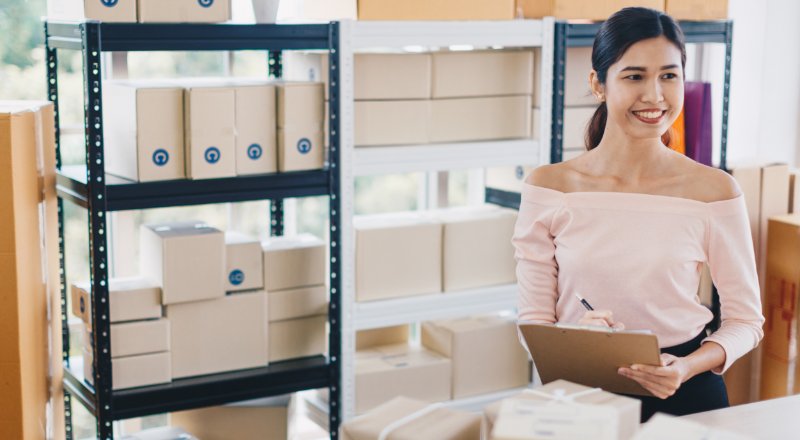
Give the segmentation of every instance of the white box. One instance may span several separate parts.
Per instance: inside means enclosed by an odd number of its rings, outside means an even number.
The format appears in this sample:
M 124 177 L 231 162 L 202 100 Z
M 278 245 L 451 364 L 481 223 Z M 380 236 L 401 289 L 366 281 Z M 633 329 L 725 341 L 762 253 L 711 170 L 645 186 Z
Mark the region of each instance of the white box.
M 533 91 L 533 52 L 529 50 L 480 50 L 470 51 L 434 52 L 432 56 L 433 64 L 432 95 L 433 99 L 448 98 L 517 95 L 531 95 Z
M 300 234 L 295 236 L 286 236 L 272 237 L 262 242 L 264 277 L 265 290 L 270 292 L 279 290 L 292 289 L 301 287 L 323 285 L 326 281 L 326 251 L 325 242 L 312 234 Z
M 143 275 L 154 280 L 158 284 L 162 286 L 162 305 L 216 298 L 224 296 L 225 264 L 225 249 L 224 236 L 222 232 L 201 222 L 179 222 L 147 225 L 142 225 L 140 229 L 140 269 Z
M 108 173 L 131 180 L 143 182 L 179 179 L 185 178 L 184 155 L 184 129 L 183 90 L 177 86 L 143 81 L 130 82 L 126 81 L 106 81 L 103 85 L 104 137 L 106 157 L 105 168 Z
M 225 259 L 226 265 L 226 291 L 241 291 L 263 289 L 263 273 L 262 248 L 259 240 L 234 231 L 226 231 L 225 235 L 226 249 Z
M 141 277 L 132 277 L 130 278 L 111 278 L 108 284 L 109 298 L 109 322 L 113 323 L 158 318 L 162 317 L 161 290 L 155 282 Z M 88 281 L 72 285 L 71 289 L 72 311 L 74 315 L 80 317 L 86 324 L 91 325 L 91 290 Z
M 231 19 L 231 0 L 138 0 L 139 8 L 138 21 L 142 23 L 167 22 L 175 23 L 190 22 L 203 22 L 210 23 L 227 21 Z
M 165 352 L 116 358 L 111 360 L 113 372 L 112 379 L 112 389 L 116 390 L 153 385 L 171 382 L 170 352 Z M 90 385 L 94 384 L 92 357 L 92 352 L 84 347 L 83 354 L 83 364 L 84 378 Z
M 112 358 L 131 356 L 170 351 L 170 325 L 168 319 L 158 319 L 110 324 L 110 332 L 111 354 Z M 84 325 L 83 335 L 85 347 L 94 347 L 94 342 L 91 329 Z
M 82 20 L 86 19 L 107 22 L 136 22 L 137 18 L 137 0 L 47 0 L 47 18 L 51 20 Z
M 169 305 L 165 308 L 167 318 L 171 324 L 172 378 L 179 378 L 266 366 L 268 362 L 268 310 L 266 293 L 262 291 L 238 293 L 211 300 Z
M 268 173 L 273 173 L 277 171 L 277 134 L 276 93 L 274 84 L 262 83 L 245 84 L 239 83 L 234 86 L 235 93 L 236 161 L 236 175 L 248 175 Z
M 235 90 L 231 87 L 196 84 L 187 85 L 184 93 L 186 174 L 188 178 L 197 179 L 232 177 L 236 175 L 235 122 Z

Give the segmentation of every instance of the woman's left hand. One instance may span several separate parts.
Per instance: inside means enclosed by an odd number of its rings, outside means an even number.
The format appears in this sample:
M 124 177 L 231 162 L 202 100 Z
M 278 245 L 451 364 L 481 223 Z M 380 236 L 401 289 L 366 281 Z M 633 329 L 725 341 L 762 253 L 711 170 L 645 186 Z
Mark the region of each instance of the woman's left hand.
M 636 381 L 643 387 L 660 399 L 665 399 L 673 395 L 688 378 L 689 374 L 688 369 L 683 359 L 669 354 L 663 353 L 661 356 L 662 367 L 639 364 L 635 364 L 628 368 L 623 367 L 618 369 L 619 374 Z

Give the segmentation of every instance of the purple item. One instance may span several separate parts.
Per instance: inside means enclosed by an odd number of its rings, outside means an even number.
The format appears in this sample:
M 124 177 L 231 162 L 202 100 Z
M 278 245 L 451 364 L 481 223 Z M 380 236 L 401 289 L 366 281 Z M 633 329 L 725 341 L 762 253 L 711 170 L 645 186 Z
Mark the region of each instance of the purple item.
M 711 84 L 703 82 L 687 82 L 685 84 L 685 99 L 684 103 L 685 123 L 685 135 L 686 155 L 698 162 L 710 166 L 712 165 L 712 129 Z

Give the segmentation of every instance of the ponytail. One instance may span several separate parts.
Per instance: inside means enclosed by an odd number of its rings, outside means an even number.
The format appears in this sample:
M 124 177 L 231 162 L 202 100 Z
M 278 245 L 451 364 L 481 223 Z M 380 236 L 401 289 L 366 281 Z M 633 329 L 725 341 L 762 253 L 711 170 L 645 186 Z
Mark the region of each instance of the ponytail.
M 603 137 L 607 121 L 607 117 L 608 115 L 606 103 L 602 102 L 598 107 L 587 126 L 585 136 L 585 144 L 587 151 L 591 150 L 598 146 Z M 662 143 L 669 148 L 672 140 L 672 126 L 661 136 Z

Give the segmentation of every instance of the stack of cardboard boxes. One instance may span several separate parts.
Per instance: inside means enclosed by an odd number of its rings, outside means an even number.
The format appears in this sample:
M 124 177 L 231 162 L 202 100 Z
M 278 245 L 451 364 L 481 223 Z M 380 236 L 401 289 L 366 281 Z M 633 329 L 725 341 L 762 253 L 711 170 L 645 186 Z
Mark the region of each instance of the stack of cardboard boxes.
M 199 222 L 142 225 L 140 235 L 140 278 L 110 281 L 111 339 L 114 389 L 119 389 L 149 385 L 187 377 L 265 366 L 272 362 L 321 354 L 325 352 L 327 306 L 328 302 L 325 286 L 325 246 L 323 241 L 307 235 L 272 239 L 264 243 L 235 232 L 226 233 Z M 73 286 L 73 310 L 91 327 L 90 290 L 88 285 Z M 84 350 L 87 380 L 91 379 L 92 335 L 87 332 Z
M 62 19 L 79 20 L 83 19 L 98 20 L 105 22 L 137 22 L 146 23 L 169 22 L 204 22 L 211 23 L 227 21 L 231 19 L 231 0 L 47 0 L 48 19 Z
M 106 81 L 103 96 L 105 112 L 106 171 L 116 176 L 139 182 L 180 179 L 205 179 L 301 170 L 320 169 L 325 164 L 322 134 L 323 104 L 321 83 L 270 82 L 256 80 L 204 79 L 178 82 L 127 81 Z

